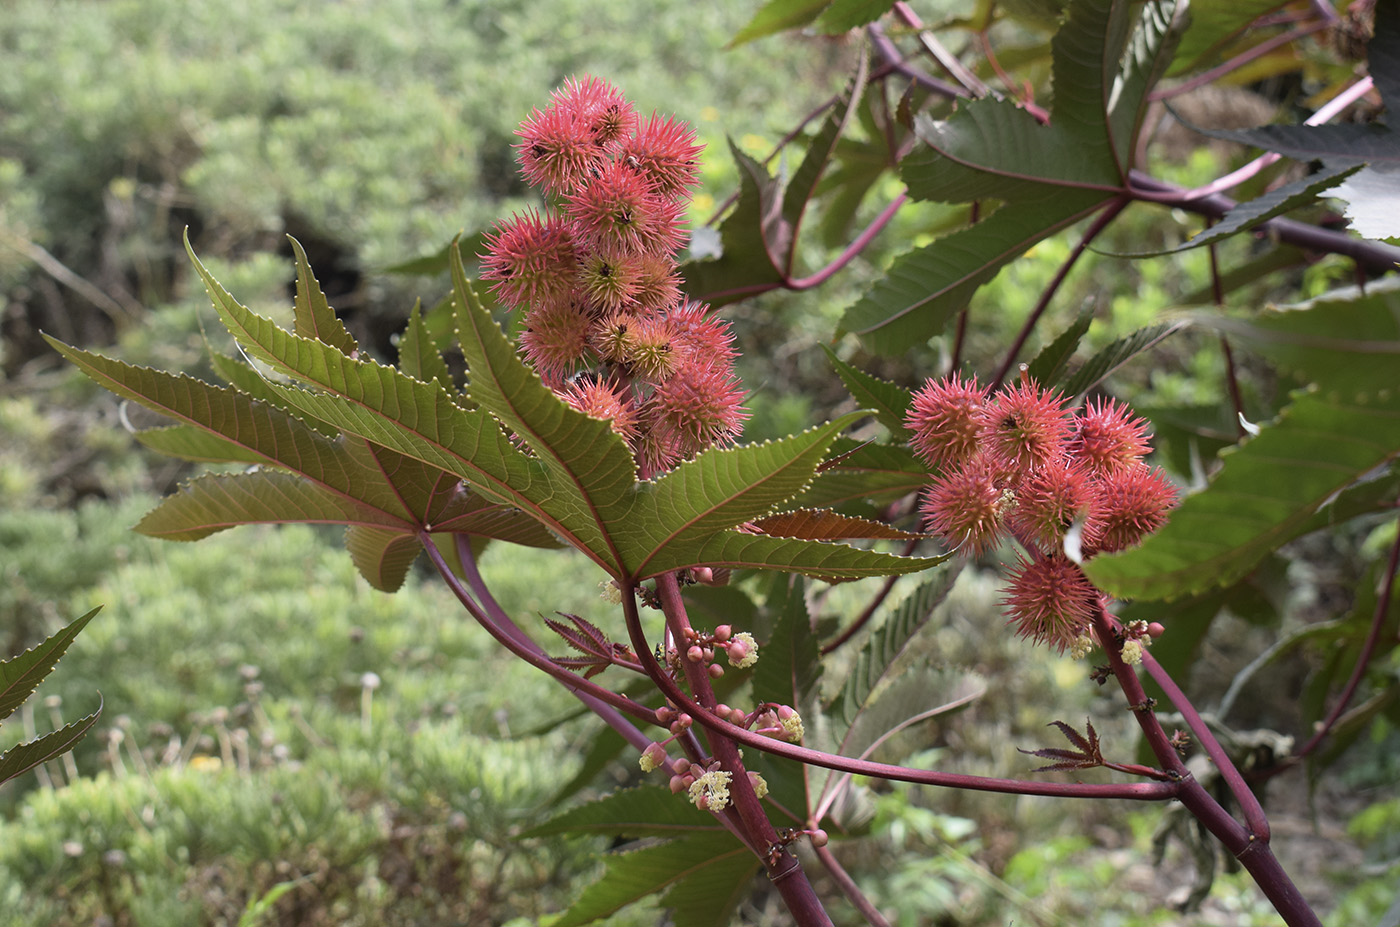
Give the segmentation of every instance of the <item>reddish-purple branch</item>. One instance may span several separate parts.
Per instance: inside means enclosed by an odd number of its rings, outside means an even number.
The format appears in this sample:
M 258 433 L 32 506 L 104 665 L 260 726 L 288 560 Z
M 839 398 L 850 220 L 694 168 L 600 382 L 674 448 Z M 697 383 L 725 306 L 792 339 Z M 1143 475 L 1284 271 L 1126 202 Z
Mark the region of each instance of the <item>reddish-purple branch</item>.
M 1132 201 L 1127 197 L 1121 197 L 1112 202 L 1097 215 L 1043 292 L 1007 353 L 1005 359 L 992 381 L 991 390 L 999 387 L 1014 364 L 1021 349 L 1071 269 L 1087 247 Z
M 623 607 L 633 647 L 654 683 L 679 709 L 692 715 L 696 722 L 743 745 L 819 767 L 875 777 L 945 787 L 1014 794 L 1085 798 L 1114 798 L 1144 801 L 1161 801 L 1177 797 L 1178 783 L 1087 784 L 1083 783 L 1043 783 L 923 770 L 838 756 L 776 740 L 747 730 L 715 716 L 680 689 L 652 655 L 633 596 L 624 588 Z
M 1369 666 L 1387 617 L 1400 563 L 1400 530 L 1392 544 L 1381 591 L 1378 599 L 1371 626 L 1351 675 L 1336 703 L 1312 736 L 1294 755 L 1299 759 L 1308 755 L 1327 737 L 1352 700 Z

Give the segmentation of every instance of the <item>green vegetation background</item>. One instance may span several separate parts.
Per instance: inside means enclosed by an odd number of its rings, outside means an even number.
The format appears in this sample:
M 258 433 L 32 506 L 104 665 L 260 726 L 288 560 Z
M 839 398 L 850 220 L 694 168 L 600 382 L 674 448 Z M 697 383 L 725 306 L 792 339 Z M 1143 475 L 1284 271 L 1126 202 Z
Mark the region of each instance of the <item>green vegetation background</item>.
M 441 279 L 387 272 L 526 204 L 510 151 L 513 127 L 568 74 L 595 73 L 621 86 L 643 111 L 672 111 L 695 124 L 711 151 L 693 218 L 703 222 L 734 183 L 724 137 L 759 156 L 844 79 L 853 50 L 837 39 L 769 40 L 733 53 L 721 49 L 755 10 L 750 0 L 685 5 L 654 0 L 388 0 L 372 3 L 10 2 L 0 26 L 0 644 L 13 653 L 95 604 L 106 606 L 25 712 L 37 731 L 90 710 L 101 690 L 108 714 L 74 756 L 0 790 L 0 925 L 384 924 L 533 923 L 562 908 L 596 871 L 605 843 L 517 840 L 583 765 L 598 732 L 554 685 L 501 655 L 434 583 L 414 581 L 390 598 L 358 580 L 333 531 L 244 529 L 189 546 L 148 541 L 127 528 L 188 470 L 141 452 L 121 427 L 127 411 L 64 366 L 36 338 L 40 327 L 78 345 L 111 346 L 127 360 L 194 369 L 211 315 L 178 244 L 184 226 L 221 282 L 261 313 L 286 313 L 290 232 L 306 245 L 323 284 L 362 342 L 386 353 L 414 300 L 438 301 Z M 1079 806 L 882 786 L 866 791 L 872 836 L 843 848 L 868 892 L 901 923 L 1181 923 L 1160 901 L 1189 881 L 1190 855 L 1174 844 L 1160 879 L 1147 864 L 1161 813 Z M 1024 772 L 1016 744 L 1037 745 L 1048 720 L 1094 714 L 1101 732 L 1127 732 L 1127 718 L 1085 689 L 1080 670 L 999 635 L 992 581 L 970 571 L 935 621 L 922 655 L 974 667 L 992 682 L 987 699 L 935 734 L 938 746 L 919 760 L 966 771 Z M 841 398 L 819 349 L 843 307 L 887 255 L 879 249 L 824 291 L 733 307 L 755 395 L 751 438 L 807 426 Z M 588 564 L 547 552 L 491 550 L 485 564 L 502 600 L 517 617 L 572 610 L 603 624 L 609 617 Z M 1101 341 L 1144 321 L 1134 313 L 1204 283 L 1203 255 L 1172 264 L 1114 265 L 1112 283 L 1081 283 L 1065 307 L 1100 291 L 1118 293 Z M 1384 869 L 1356 869 L 1363 843 L 1382 862 L 1399 850 L 1384 833 L 1400 812 L 1380 803 L 1355 821 L 1354 855 L 1316 876 L 1336 900 L 1334 922 L 1384 905 Z M 1004 343 L 1068 247 L 1053 239 L 988 289 L 1000 311 L 973 328 L 974 345 Z M 1210 405 L 1216 355 L 1203 344 L 1170 376 L 1128 385 L 1150 400 Z M 1251 887 L 1227 875 L 1210 909 L 1232 925 L 1273 922 Z M 1397 773 L 1380 744 L 1358 756 L 1347 786 L 1359 794 Z M 924 233 L 937 216 L 912 210 L 884 238 L 889 251 Z M 596 792 L 637 778 L 625 754 L 586 784 Z M 760 892 L 741 911 L 746 923 L 779 922 L 775 903 Z M 848 586 L 823 602 L 823 615 L 838 616 L 861 592 Z M 1200 149 L 1179 170 L 1213 170 L 1218 156 Z M 613 924 L 656 923 L 656 910 L 625 910 Z M 65 269 L 96 288 L 85 297 L 62 281 Z M 1321 286 L 1339 267 L 1324 262 L 1308 285 Z

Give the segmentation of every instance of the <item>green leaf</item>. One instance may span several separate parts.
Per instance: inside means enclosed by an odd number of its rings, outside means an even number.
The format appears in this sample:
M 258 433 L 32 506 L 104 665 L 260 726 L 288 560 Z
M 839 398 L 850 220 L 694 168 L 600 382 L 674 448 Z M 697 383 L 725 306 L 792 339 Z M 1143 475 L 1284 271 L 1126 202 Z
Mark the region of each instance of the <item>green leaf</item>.
M 1275 217 L 1315 202 L 1319 194 L 1341 183 L 1362 168 L 1359 164 L 1322 170 L 1298 181 L 1287 184 L 1254 199 L 1235 206 L 1218 223 L 1205 229 L 1186 242 L 1173 248 L 1159 251 L 1135 252 L 1129 254 L 1115 253 L 1114 257 L 1140 258 L 1167 255 L 1215 243 L 1231 235 L 1251 229 Z
M 904 423 L 911 401 L 911 393 L 904 388 L 866 373 L 858 368 L 841 360 L 829 346 L 821 345 L 837 374 L 860 407 L 873 410 L 877 418 L 897 441 L 907 440 L 909 433 Z
M 814 508 L 837 506 L 869 498 L 885 503 L 921 489 L 930 481 L 929 468 L 904 446 L 865 443 L 861 446 L 849 439 L 840 439 L 832 445 L 833 464 L 819 473 L 807 491 L 792 501 L 795 506 Z
M 100 605 L 76 619 L 38 645 L 7 660 L 0 661 L 0 720 L 9 717 L 28 697 L 53 668 L 75 638 L 100 610 Z
M 832 0 L 768 0 L 727 45 L 725 49 L 733 49 L 746 43 L 784 31 L 804 26 L 813 21 Z
M 378 510 L 381 515 L 361 515 L 373 523 L 386 524 L 385 518 L 402 522 L 406 516 L 400 498 L 377 470 L 370 470 L 351 456 L 344 444 L 327 439 L 296 418 L 233 389 L 215 386 L 185 375 L 137 367 L 74 348 L 53 340 L 49 343 L 96 382 L 112 392 L 216 436 L 214 442 L 196 444 L 188 435 L 167 436 L 167 442 L 216 453 L 219 439 L 234 444 L 233 453 L 219 459 L 237 461 L 253 460 L 304 476 L 345 499 L 345 505 L 361 505 Z M 355 363 L 327 346 L 321 348 L 349 364 Z
M 741 881 L 747 889 L 748 880 L 743 874 L 756 872 L 760 862 L 729 833 L 693 835 L 659 845 L 621 851 L 607 857 L 605 875 L 584 890 L 571 907 L 554 923 L 552 927 L 577 927 L 613 913 L 625 906 L 689 878 L 699 879 L 708 889 L 697 901 L 701 909 L 676 912 L 678 926 L 683 916 L 687 924 L 711 924 L 715 927 L 727 926 L 729 913 L 724 907 L 731 886 Z
M 1173 76 L 1184 73 L 1209 53 L 1225 44 L 1261 16 L 1286 4 L 1280 0 L 1192 0 L 1190 7 L 1190 22 L 1176 50 L 1169 72 Z
M 406 375 L 424 382 L 438 381 L 447 391 L 454 391 L 456 387 L 446 364 L 423 320 L 420 305 L 415 305 L 399 344 L 399 369 Z
M 145 446 L 164 455 L 197 462 L 262 464 L 266 462 L 266 458 L 260 454 L 194 425 L 175 425 L 141 430 L 134 434 L 135 439 Z
M 1393 277 L 1368 284 L 1364 293 L 1352 287 L 1329 293 L 1300 304 L 1288 306 L 1272 305 L 1250 322 L 1208 317 L 1200 320 L 1229 334 L 1235 340 L 1251 346 L 1279 366 L 1302 379 L 1315 381 L 1327 388 L 1347 392 L 1367 392 L 1393 386 L 1400 366 L 1400 280 Z
M 374 588 L 384 592 L 395 592 L 401 587 L 413 563 L 422 549 L 422 543 L 414 533 L 352 523 L 346 530 L 345 545 L 358 571 Z
M 825 34 L 841 34 L 874 21 L 889 11 L 895 0 L 835 0 L 816 20 L 815 27 Z
M 739 171 L 740 189 L 737 203 L 719 226 L 720 256 L 713 259 L 688 262 L 681 267 L 685 291 L 693 297 L 717 307 L 771 288 L 781 282 L 782 276 L 774 259 L 766 231 L 774 219 L 780 219 L 777 182 L 759 162 L 742 152 L 731 140 L 730 149 Z
M 294 251 L 297 274 L 296 289 L 294 304 L 295 333 L 301 337 L 316 339 L 351 357 L 359 351 L 357 343 L 332 310 L 313 273 L 303 248 L 295 238 L 288 236 Z
M 1176 323 L 1151 326 L 1140 329 L 1111 343 L 1096 354 L 1064 382 L 1060 392 L 1069 397 L 1080 395 L 1091 389 L 1138 355 L 1154 347 L 1162 341 L 1184 328 L 1187 323 Z
M 413 531 L 413 523 L 402 515 L 394 516 L 295 475 L 270 469 L 246 473 L 205 475 L 183 484 L 176 493 L 164 499 L 136 525 L 135 530 L 146 535 L 176 541 L 197 541 L 218 531 L 244 524 L 265 523 L 357 524 L 408 531 Z
M 674 794 L 665 786 L 644 785 L 640 787 L 621 790 L 567 811 L 520 834 L 521 839 L 564 834 L 595 834 L 636 838 L 648 836 L 664 837 L 697 832 L 713 832 L 721 830 L 721 826 L 712 815 L 700 811 L 689 803 L 686 796 Z
M 953 203 L 990 199 L 1012 202 L 1047 198 L 1059 190 L 1090 190 L 1105 195 L 1120 191 L 1123 182 L 1110 158 L 1095 160 L 1093 151 L 1055 120 L 1048 126 L 1041 124 L 1028 112 L 1008 101 L 985 98 L 965 103 L 945 122 L 922 116 L 915 121 L 915 134 L 930 147 L 910 156 L 901 164 L 901 175 L 914 199 Z
M 765 606 L 773 621 L 772 632 L 760 647 L 752 678 L 753 697 L 756 703 L 770 702 L 793 707 L 803 719 L 806 730 L 805 746 L 814 746 L 822 740 L 820 694 L 823 667 L 817 639 L 805 601 L 805 583 L 777 577 L 769 584 Z M 754 757 L 746 750 L 746 765 L 764 777 L 769 787 L 769 800 L 801 821 L 806 819 L 809 809 L 807 786 L 808 772 L 797 763 L 764 753 Z
M 754 877 L 760 868 L 760 861 L 752 854 L 730 853 L 714 859 L 705 871 L 690 875 L 674 883 L 661 900 L 662 904 L 671 909 L 673 927 L 728 927 L 733 923 L 734 913 L 740 903 L 752 894 Z
M 18 744 L 0 756 L 0 783 L 13 779 L 32 769 L 73 749 L 95 723 L 103 710 L 100 702 L 98 709 L 91 714 L 70 723 L 59 729 L 25 743 Z
M 788 229 L 789 243 L 788 249 L 789 265 L 803 214 L 815 192 L 819 181 L 835 153 L 839 142 L 862 101 L 868 73 L 868 57 L 862 50 L 855 74 L 848 83 L 841 99 L 828 115 L 820 130 L 809 144 L 801 163 L 788 182 L 783 196 L 782 217 Z
M 1043 239 L 1102 207 L 1106 201 L 1097 191 L 1070 191 L 1047 199 L 1009 203 L 979 223 L 898 257 L 886 276 L 843 315 L 841 329 L 859 335 L 868 349 L 885 355 L 900 354 L 942 332 L 948 321 L 966 306 L 974 291 L 992 278 L 1005 265 Z
M 1028 369 L 1029 376 L 1038 383 L 1047 387 L 1055 385 L 1093 320 L 1093 312 L 1091 307 L 1086 306 L 1080 313 L 1073 324 L 1052 342 L 1044 347 L 1030 363 Z
M 854 540 L 858 539 L 917 540 L 927 536 L 902 530 L 883 522 L 844 515 L 828 509 L 811 509 L 803 508 L 778 513 L 751 521 L 752 526 L 769 536 L 813 540 Z
M 957 564 L 945 564 L 886 616 L 883 622 L 872 630 L 857 655 L 840 692 L 830 706 L 830 714 L 847 729 L 853 723 L 871 693 L 884 677 L 895 660 L 917 633 L 928 621 L 937 605 L 945 599 L 960 570 Z
M 1101 588 L 1121 597 L 1168 598 L 1194 594 L 1239 580 L 1268 554 L 1307 530 L 1320 506 L 1363 475 L 1400 455 L 1400 392 L 1392 390 L 1385 394 L 1355 398 L 1320 392 L 1300 395 L 1278 420 L 1232 453 L 1222 452 L 1223 467 L 1207 489 L 1186 498 L 1165 527 L 1134 550 L 1095 558 L 1083 564 L 1086 572 Z

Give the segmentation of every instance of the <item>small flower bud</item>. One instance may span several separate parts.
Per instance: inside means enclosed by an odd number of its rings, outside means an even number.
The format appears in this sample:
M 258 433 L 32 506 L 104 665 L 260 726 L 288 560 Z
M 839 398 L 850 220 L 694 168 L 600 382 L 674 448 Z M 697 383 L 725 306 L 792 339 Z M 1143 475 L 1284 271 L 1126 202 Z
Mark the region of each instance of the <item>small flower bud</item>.
M 689 782 L 687 782 L 687 777 L 679 775 L 673 775 L 670 779 L 668 784 L 671 792 L 675 795 L 688 788 Z
M 758 659 L 757 644 L 752 634 L 748 632 L 740 632 L 732 637 L 726 648 L 726 655 L 729 661 L 735 668 L 742 669 L 752 666 Z
M 816 848 L 821 848 L 826 846 L 829 841 L 829 835 L 822 829 L 817 829 L 809 832 L 809 839 L 812 846 Z
M 692 662 L 699 663 L 704 661 L 705 657 L 704 649 L 697 645 L 692 645 L 687 651 L 687 658 Z
M 716 627 L 713 633 L 713 637 L 716 642 L 723 643 L 728 641 L 732 635 L 732 627 L 729 625 L 721 625 Z
M 640 767 L 643 773 L 648 773 L 665 764 L 668 758 L 666 750 L 661 744 L 654 742 L 648 745 L 641 755 L 639 762 Z
M 1147 634 L 1154 639 L 1158 638 L 1164 633 L 1165 629 L 1163 625 L 1159 622 L 1150 622 L 1147 627 Z
M 710 664 L 707 669 L 708 675 L 712 678 L 718 679 L 723 676 L 725 672 L 724 667 L 718 664 Z

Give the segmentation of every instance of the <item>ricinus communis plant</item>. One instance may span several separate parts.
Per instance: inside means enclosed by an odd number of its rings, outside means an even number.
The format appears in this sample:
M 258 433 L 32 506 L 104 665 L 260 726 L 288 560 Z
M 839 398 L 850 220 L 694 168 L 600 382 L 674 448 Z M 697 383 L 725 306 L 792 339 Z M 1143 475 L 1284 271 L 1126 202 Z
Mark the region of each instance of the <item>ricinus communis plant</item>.
M 1395 328 L 1396 289 L 1384 285 L 1247 322 L 1211 317 L 1220 337 L 1248 343 L 1317 388 L 1295 395 L 1288 415 L 1239 446 L 1206 489 L 1184 497 L 1161 470 L 1148 464 L 1149 422 L 1096 389 L 1109 373 L 1185 328 L 1179 321 L 1130 333 L 1067 372 L 1089 324 L 1082 318 L 1023 366 L 1018 356 L 1077 259 L 1131 204 L 1147 202 L 1225 219 L 1191 245 L 1212 245 L 1228 231 L 1267 230 L 1284 242 L 1349 255 L 1364 269 L 1389 270 L 1398 249 L 1279 217 L 1358 173 L 1369 154 L 1352 152 L 1322 176 L 1231 211 L 1216 188 L 1184 191 L 1142 174 L 1148 108 L 1165 75 L 1194 67 L 1209 46 L 1173 3 L 1073 0 L 1052 42 L 1054 105 L 993 93 L 973 71 L 953 68 L 958 84 L 929 76 L 897 50 L 904 31 L 938 45 L 904 3 L 895 3 L 893 31 L 838 1 L 821 20 L 865 28 L 871 50 L 786 179 L 736 149 L 743 179 L 712 259 L 679 264 L 700 149 L 692 130 L 668 116 L 642 117 L 619 90 L 595 76 L 573 78 L 519 127 L 518 162 L 543 203 L 506 221 L 485 237 L 480 276 L 515 319 L 515 343 L 481 300 L 454 245 L 450 324 L 467 370 L 455 375 L 419 312 L 410 315 L 394 366 L 369 358 L 330 308 L 298 246 L 294 329 L 288 332 L 237 303 L 190 253 L 221 320 L 258 367 L 216 357 L 225 385 L 130 365 L 53 341 L 59 351 L 107 388 L 175 420 L 140 439 L 177 457 L 251 465 L 247 471 L 198 476 L 148 514 L 138 531 L 189 541 L 240 523 L 345 523 L 347 549 L 369 583 L 392 592 L 423 553 L 466 611 L 512 653 L 561 682 L 632 747 L 641 770 L 667 779 L 568 812 L 539 832 L 615 827 L 619 836 L 661 838 L 619 858 L 557 923 L 583 924 L 657 891 L 685 923 L 724 923 L 755 872 L 764 871 L 798 925 L 831 923 L 794 847 L 802 844 L 870 924 L 887 922 L 831 852 L 836 808 L 856 776 L 1020 795 L 1181 803 L 1247 869 L 1288 925 L 1320 923 L 1270 849 L 1268 819 L 1249 784 L 1152 648 L 1171 642 L 1172 623 L 1135 617 L 1121 599 L 1208 595 L 1243 578 L 1268 554 L 1309 529 L 1393 508 L 1400 440 L 1393 374 L 1364 343 Z M 1022 551 L 1007 578 L 1005 614 L 1018 635 L 1061 652 L 1102 655 L 1090 677 L 1118 682 L 1155 765 L 1106 760 L 1098 731 L 1056 722 L 1074 749 L 1031 749 L 1055 770 L 1110 769 L 1132 781 L 1089 783 L 959 775 L 869 759 L 893 731 L 953 708 L 971 696 L 886 674 L 949 590 L 959 564 L 1009 543 Z M 948 369 L 909 391 L 831 355 L 835 371 L 863 409 L 776 442 L 739 444 L 745 418 L 733 333 L 712 307 L 768 290 L 817 287 L 857 257 L 911 198 L 972 205 L 967 226 L 901 257 L 842 321 L 871 350 L 895 353 L 949 331 Z M 579 550 L 598 570 L 618 612 L 610 624 L 571 614 L 544 623 L 574 653 L 556 658 L 499 605 L 476 563 L 486 541 Z M 803 277 L 794 269 L 802 219 L 853 120 L 865 121 L 864 140 L 907 185 L 826 267 Z M 984 386 L 964 371 L 963 333 L 973 293 L 1019 253 L 1084 219 L 1088 226 Z M 832 639 L 816 639 L 806 583 L 887 577 L 875 600 Z M 755 625 L 693 620 L 692 586 L 724 583 L 740 573 Z M 864 633 L 864 645 L 835 698 L 821 699 L 822 657 Z M 1188 769 L 1181 753 L 1193 742 L 1212 762 L 1238 809 L 1238 819 Z M 1337 99 L 1400 86 L 1391 58 Z M 1182 729 L 1169 733 L 1139 671 L 1180 714 Z M 1380 645 L 1374 632 L 1338 705 L 1346 705 Z M 925 575 L 903 603 L 884 609 L 895 576 Z M 909 709 L 893 727 L 866 722 L 884 698 Z M 1398 541 L 1383 581 L 1373 629 L 1388 615 Z M 855 440 L 843 433 L 873 413 L 886 437 Z M 1400 35 L 1400 16 L 1377 13 L 1376 35 Z M 875 90 L 903 87 L 898 107 Z M 1247 518 L 1226 511 L 1249 498 Z

